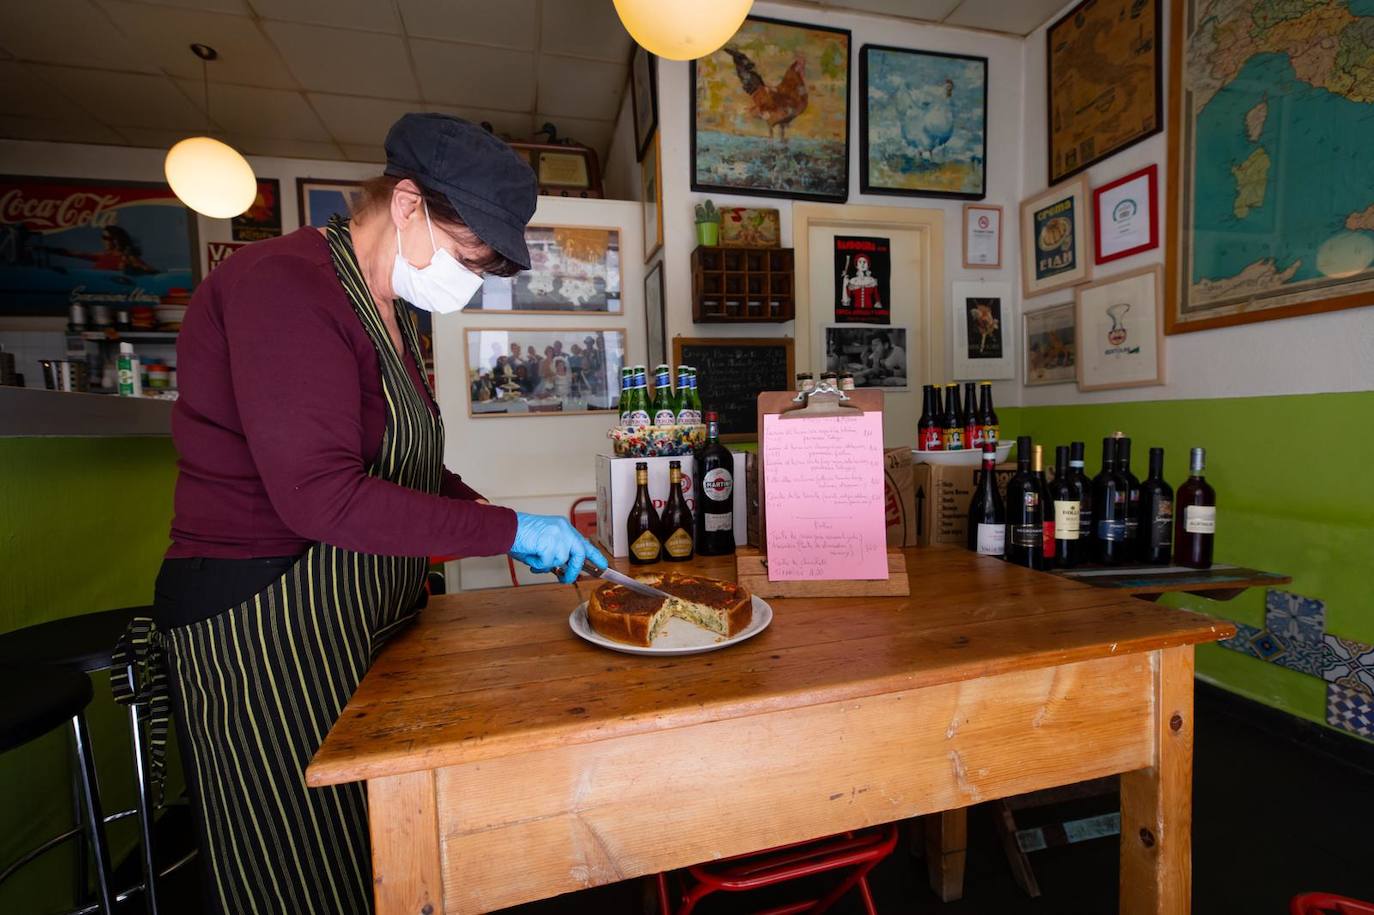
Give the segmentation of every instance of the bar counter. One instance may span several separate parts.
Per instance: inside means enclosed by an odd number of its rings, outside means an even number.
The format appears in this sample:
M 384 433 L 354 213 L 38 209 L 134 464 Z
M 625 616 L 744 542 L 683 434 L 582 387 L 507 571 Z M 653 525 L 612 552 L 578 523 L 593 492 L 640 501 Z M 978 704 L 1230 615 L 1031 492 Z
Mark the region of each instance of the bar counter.
M 1193 645 L 1233 635 L 1229 624 L 949 547 L 906 550 L 912 597 L 774 599 L 770 629 L 730 649 L 685 657 L 638 657 L 597 648 L 572 634 L 567 618 L 581 599 L 569 585 L 533 586 L 439 597 L 382 652 L 306 771 L 311 786 L 367 781 L 378 915 L 481 912 L 721 857 L 1117 773 L 1122 774 L 1121 913 L 1186 913 L 1190 896 Z M 694 559 L 689 568 L 708 577 L 734 578 L 734 557 Z

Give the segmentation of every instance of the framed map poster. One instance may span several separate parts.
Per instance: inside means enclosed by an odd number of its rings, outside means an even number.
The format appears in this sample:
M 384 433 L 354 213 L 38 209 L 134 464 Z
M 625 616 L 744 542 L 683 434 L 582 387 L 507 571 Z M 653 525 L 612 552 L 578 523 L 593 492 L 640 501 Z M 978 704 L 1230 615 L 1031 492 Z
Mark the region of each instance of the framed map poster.
M 1261 4 L 1246 0 L 1193 0 L 1172 5 L 1170 131 L 1165 329 L 1170 334 L 1374 304 L 1374 172 L 1368 166 L 1368 151 L 1374 143 L 1374 94 L 1350 41 L 1370 54 L 1374 20 L 1368 4 L 1346 0 L 1296 10 L 1290 18 L 1270 19 Z
M 1092 232 L 1088 189 L 1086 180 L 1079 178 L 1059 188 L 1052 188 L 1022 202 L 1021 207 L 1021 230 L 1023 293 L 1027 297 L 1089 281 L 1092 275 L 1089 241 Z
M 1047 29 L 1048 184 L 1053 185 L 1160 131 L 1163 125 L 1161 0 L 1084 0 Z

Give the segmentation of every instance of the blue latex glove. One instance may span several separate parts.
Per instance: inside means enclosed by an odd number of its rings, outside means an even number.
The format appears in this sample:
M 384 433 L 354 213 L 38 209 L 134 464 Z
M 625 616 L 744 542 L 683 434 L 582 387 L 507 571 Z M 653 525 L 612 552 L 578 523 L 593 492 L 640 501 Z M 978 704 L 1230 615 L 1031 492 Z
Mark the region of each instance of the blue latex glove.
M 517 530 L 509 555 L 528 566 L 535 573 L 545 573 L 558 568 L 563 568 L 562 583 L 571 583 L 578 577 L 587 559 L 600 569 L 606 568 L 607 562 L 600 552 L 563 517 L 517 513 Z

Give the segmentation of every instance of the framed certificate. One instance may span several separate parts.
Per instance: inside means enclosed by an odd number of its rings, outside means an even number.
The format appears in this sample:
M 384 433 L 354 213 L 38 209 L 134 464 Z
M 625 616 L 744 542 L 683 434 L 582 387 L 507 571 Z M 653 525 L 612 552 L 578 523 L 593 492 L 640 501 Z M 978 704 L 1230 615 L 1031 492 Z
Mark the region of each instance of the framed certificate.
M 1095 264 L 1101 264 L 1155 248 L 1159 245 L 1157 198 L 1158 166 L 1154 164 L 1093 190 L 1095 224 Z
M 1001 247 L 1003 210 L 1001 206 L 982 204 L 966 204 L 963 208 L 963 267 L 968 268 L 1001 268 Z

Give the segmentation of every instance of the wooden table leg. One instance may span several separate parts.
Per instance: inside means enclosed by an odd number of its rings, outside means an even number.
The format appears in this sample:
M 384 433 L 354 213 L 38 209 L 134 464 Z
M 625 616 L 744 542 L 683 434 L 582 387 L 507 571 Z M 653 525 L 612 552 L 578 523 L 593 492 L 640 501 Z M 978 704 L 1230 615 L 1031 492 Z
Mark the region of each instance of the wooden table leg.
M 434 771 L 423 770 L 367 781 L 375 906 L 377 915 L 443 915 L 443 890 Z
M 929 881 L 932 891 L 944 902 L 956 901 L 962 897 L 967 847 L 967 808 L 957 808 L 924 817 L 925 847 Z
M 1120 914 L 1127 915 L 1186 915 L 1191 909 L 1191 804 L 1193 748 L 1193 694 L 1194 648 L 1190 645 L 1153 652 L 1155 765 L 1121 775 L 1122 822 L 1120 848 Z

